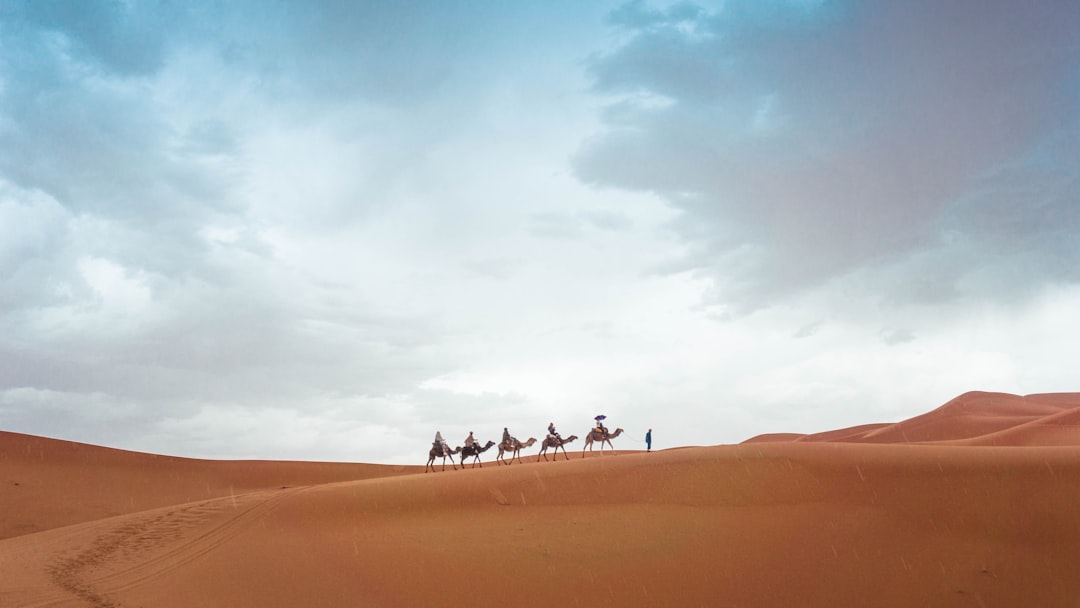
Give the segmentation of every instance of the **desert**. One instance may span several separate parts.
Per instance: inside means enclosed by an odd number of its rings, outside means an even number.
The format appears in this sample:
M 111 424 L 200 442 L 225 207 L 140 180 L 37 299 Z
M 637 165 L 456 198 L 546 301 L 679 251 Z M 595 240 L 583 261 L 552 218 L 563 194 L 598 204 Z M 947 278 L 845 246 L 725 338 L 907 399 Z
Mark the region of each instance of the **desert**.
M 520 606 L 897 606 L 1075 606 L 1080 599 L 1080 516 L 1080 392 L 1021 396 L 971 391 L 915 418 L 808 434 L 776 432 L 733 445 L 689 446 L 652 450 L 581 451 L 580 440 L 556 460 L 539 460 L 535 444 L 510 466 L 497 465 L 493 449 L 482 455 L 481 465 L 423 471 L 425 446 L 418 446 L 417 462 L 398 466 L 355 463 L 199 460 L 132 452 L 10 432 L 0 434 L 0 607 L 170 607 L 421 606 L 439 603 L 493 603 Z

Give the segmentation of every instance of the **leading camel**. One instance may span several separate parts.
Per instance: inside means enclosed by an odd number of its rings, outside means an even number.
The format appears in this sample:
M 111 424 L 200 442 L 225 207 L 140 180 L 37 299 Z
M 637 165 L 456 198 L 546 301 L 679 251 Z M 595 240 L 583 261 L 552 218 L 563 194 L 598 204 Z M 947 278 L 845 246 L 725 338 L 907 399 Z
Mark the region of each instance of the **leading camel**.
M 484 446 L 474 445 L 466 446 L 461 449 L 461 453 L 460 460 L 464 468 L 466 458 L 472 457 L 474 458 L 473 467 L 479 463 L 482 469 L 482 463 L 479 458 L 481 454 L 495 445 L 495 442 L 489 440 Z
M 508 442 L 503 442 L 499 444 L 499 452 L 495 461 L 511 465 L 515 457 L 521 462 L 520 455 L 521 450 L 532 446 L 537 440 L 531 437 L 523 443 L 512 436 Z M 509 463 L 504 458 L 504 453 L 513 453 Z
M 434 459 L 440 456 L 443 458 L 442 463 L 442 470 L 445 471 L 445 466 L 446 458 L 449 457 L 455 471 L 456 467 L 453 460 L 452 455 L 461 452 L 463 448 L 459 446 L 451 451 L 448 446 L 437 444 L 433 444 L 429 452 L 429 458 L 425 467 L 425 473 L 428 472 L 428 466 L 433 471 L 435 470 L 433 465 Z
M 541 456 L 547 461 L 546 453 L 549 447 L 554 449 L 553 461 L 557 459 L 558 450 L 561 447 L 567 460 L 569 459 L 564 446 L 578 438 L 575 434 L 564 439 L 553 435 L 548 435 L 543 442 L 541 449 L 538 455 L 537 462 L 539 462 Z
M 603 450 L 604 443 L 607 443 L 611 448 L 614 453 L 614 448 L 610 441 L 624 432 L 622 428 L 618 428 L 612 433 L 605 436 L 604 434 L 594 429 L 585 436 L 585 444 L 583 450 L 583 456 L 586 449 L 591 450 L 593 442 L 597 442 L 601 443 L 601 454 Z

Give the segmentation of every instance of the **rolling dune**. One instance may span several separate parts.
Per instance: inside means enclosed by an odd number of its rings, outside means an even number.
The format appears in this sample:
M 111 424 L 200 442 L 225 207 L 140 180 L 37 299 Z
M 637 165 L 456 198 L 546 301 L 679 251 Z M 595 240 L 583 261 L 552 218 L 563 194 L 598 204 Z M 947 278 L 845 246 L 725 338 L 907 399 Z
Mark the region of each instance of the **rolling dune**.
M 201 460 L 146 454 L 53 439 L 0 431 L 0 486 L 3 490 L 3 504 L 0 508 L 0 539 L 41 530 L 174 504 L 247 493 L 254 490 L 396 475 L 422 471 L 422 467 L 341 463 Z
M 1075 606 L 1080 600 L 1080 516 L 1080 449 L 1075 425 L 1080 418 L 1080 394 L 1025 397 L 971 392 L 912 420 L 814 435 L 772 434 L 740 444 L 599 455 L 570 449 L 570 461 L 536 463 L 537 445 L 523 455 L 523 464 L 496 466 L 489 451 L 484 467 L 419 475 L 424 468 L 316 463 L 197 461 L 133 453 L 10 434 L 0 435 L 0 483 L 4 483 L 0 517 L 33 528 L 0 541 L 0 606 L 184 607 L 195 606 L 419 606 L 450 602 L 506 603 L 517 606 Z M 78 471 L 95 473 L 107 489 L 63 485 Z M 43 503 L 65 501 L 65 512 Z M 32 489 L 22 500 L 8 497 Z M 39 500 L 40 514 L 27 507 Z

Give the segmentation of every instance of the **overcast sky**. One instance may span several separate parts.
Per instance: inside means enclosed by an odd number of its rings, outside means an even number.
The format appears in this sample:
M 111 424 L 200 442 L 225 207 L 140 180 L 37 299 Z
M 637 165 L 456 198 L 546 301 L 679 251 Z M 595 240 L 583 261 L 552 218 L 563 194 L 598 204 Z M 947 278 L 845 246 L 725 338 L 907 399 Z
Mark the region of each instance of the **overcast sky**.
M 629 433 L 615 447 L 640 450 L 651 426 L 656 447 L 735 443 L 764 432 L 808 432 L 910 418 L 971 389 L 1027 393 L 1080 390 L 1080 6 L 1067 2 L 814 1 L 634 2 L 28 1 L 0 7 L 0 429 L 177 456 L 421 463 L 436 429 L 456 446 L 469 431 L 497 441 L 504 425 L 524 440 L 554 422 L 564 434 L 583 434 L 598 412 Z

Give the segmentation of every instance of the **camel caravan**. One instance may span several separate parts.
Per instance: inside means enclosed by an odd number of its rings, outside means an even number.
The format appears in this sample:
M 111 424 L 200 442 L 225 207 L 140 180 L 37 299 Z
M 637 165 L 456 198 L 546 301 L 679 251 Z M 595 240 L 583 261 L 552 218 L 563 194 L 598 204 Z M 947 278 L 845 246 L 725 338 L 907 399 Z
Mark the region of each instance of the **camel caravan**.
M 497 444 L 490 440 L 482 447 L 471 432 L 465 440 L 465 445 L 451 449 L 442 436 L 440 431 L 436 433 L 425 468 L 425 472 L 436 470 L 435 459 L 442 458 L 441 470 L 445 470 L 446 459 L 449 459 L 454 471 L 458 468 L 454 461 L 454 455 L 460 454 L 460 464 L 464 469 L 468 458 L 472 458 L 472 467 L 482 466 L 480 455 L 497 445 L 498 453 L 495 459 L 496 463 L 510 465 L 516 460 L 521 463 L 521 450 L 530 448 L 539 441 L 532 437 L 523 442 L 512 436 L 506 427 L 504 427 L 501 441 Z M 595 416 L 596 424 L 585 436 L 582 456 L 587 451 L 592 451 L 594 444 L 599 443 L 601 454 L 606 443 L 615 452 L 611 440 L 619 436 L 624 432 L 621 427 L 610 433 L 603 423 L 606 416 Z M 568 461 L 569 459 L 565 446 L 579 438 L 576 434 L 564 438 L 557 432 L 553 423 L 549 423 L 545 438 L 541 442 L 541 448 L 536 460 L 538 463 L 542 457 L 546 462 L 548 450 L 552 450 L 552 461 L 556 461 L 560 448 Z

